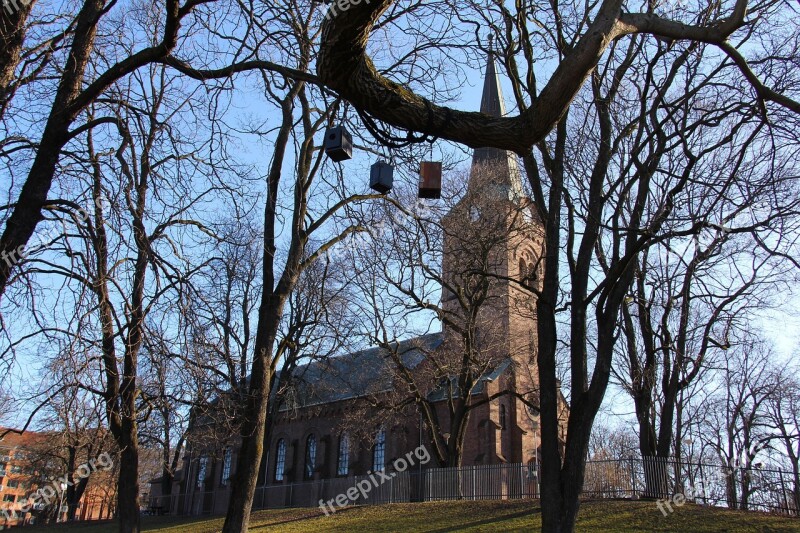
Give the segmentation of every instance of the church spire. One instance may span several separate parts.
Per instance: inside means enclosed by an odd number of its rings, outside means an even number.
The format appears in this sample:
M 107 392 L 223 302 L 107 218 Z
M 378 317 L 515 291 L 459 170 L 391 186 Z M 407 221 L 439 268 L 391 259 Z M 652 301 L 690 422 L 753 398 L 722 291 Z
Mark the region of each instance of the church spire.
M 474 149 L 470 180 L 470 188 L 474 188 L 479 175 L 486 173 L 491 168 L 491 181 L 502 195 L 514 201 L 519 200 L 522 194 L 520 175 L 515 155 L 507 151 L 495 148 L 486 147 Z M 506 112 L 500 80 L 496 67 L 493 46 L 493 36 L 489 35 L 489 49 L 480 108 L 480 112 L 498 118 L 504 116 Z
M 505 113 L 505 108 L 500 80 L 497 72 L 494 58 L 493 41 L 493 36 L 489 35 L 489 51 L 487 61 L 481 103 L 480 112 L 495 117 L 502 117 Z

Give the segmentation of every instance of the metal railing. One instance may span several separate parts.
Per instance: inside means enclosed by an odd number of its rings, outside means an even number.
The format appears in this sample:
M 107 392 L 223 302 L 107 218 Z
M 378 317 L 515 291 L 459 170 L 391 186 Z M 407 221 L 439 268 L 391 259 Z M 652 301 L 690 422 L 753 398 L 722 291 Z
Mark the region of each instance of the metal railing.
M 769 511 L 797 517 L 800 506 L 800 484 L 791 472 L 758 468 L 732 468 L 717 464 L 678 462 L 672 459 L 631 457 L 623 459 L 595 460 L 587 462 L 582 496 L 587 499 L 610 498 L 634 498 L 667 499 L 682 493 L 688 501 L 730 508 Z M 500 464 L 430 469 L 421 471 L 387 473 L 386 477 L 377 475 L 344 477 L 306 482 L 269 485 L 257 487 L 252 509 L 270 509 L 304 507 L 317 507 L 338 500 L 346 505 L 372 505 L 390 503 L 451 500 L 534 499 L 540 497 L 539 474 L 534 464 Z M 231 488 L 226 487 L 212 492 L 197 492 L 150 497 L 150 510 L 155 514 L 197 515 L 226 513 Z
M 792 472 L 761 467 L 678 461 L 671 458 L 649 457 L 630 457 L 632 458 L 587 462 L 583 491 L 584 498 L 624 497 L 657 499 L 668 499 L 680 493 L 688 500 L 704 504 L 735 509 L 768 511 L 798 517 L 800 506 L 800 481 Z

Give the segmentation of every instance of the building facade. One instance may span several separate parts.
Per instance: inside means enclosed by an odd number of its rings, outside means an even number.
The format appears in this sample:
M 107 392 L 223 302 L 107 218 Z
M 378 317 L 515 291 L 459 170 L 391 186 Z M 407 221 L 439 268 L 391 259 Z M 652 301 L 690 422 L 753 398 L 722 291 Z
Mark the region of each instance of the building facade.
M 52 502 L 44 504 L 42 499 L 30 500 L 39 489 L 46 486 L 53 487 L 53 483 L 64 476 L 62 458 L 69 452 L 58 447 L 59 434 L 45 432 L 19 431 L 0 427 L 0 494 L 0 529 L 52 520 L 59 521 L 68 517 L 64 493 L 53 492 Z M 95 520 L 112 518 L 115 501 L 114 479 L 104 471 L 93 475 L 81 497 L 75 514 L 76 520 Z

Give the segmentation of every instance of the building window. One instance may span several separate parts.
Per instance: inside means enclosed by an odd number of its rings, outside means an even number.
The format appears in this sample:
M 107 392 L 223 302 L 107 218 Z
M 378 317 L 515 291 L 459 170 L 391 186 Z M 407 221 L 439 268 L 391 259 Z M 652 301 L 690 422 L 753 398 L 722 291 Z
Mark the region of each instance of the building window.
M 18 480 L 9 480 L 7 484 L 7 487 L 10 488 L 15 488 L 19 487 L 20 483 Z
M 315 435 L 313 434 L 308 436 L 306 443 L 305 468 L 305 479 L 312 479 L 316 466 L 316 455 L 317 443 Z
M 501 404 L 499 409 L 500 425 L 501 430 L 505 430 L 506 428 L 506 409 L 505 405 Z
M 284 481 L 286 454 L 286 443 L 284 439 L 279 439 L 277 443 L 276 450 L 275 481 Z
M 201 490 L 204 486 L 208 471 L 208 466 L 209 460 L 207 456 L 201 456 L 199 460 L 198 472 L 197 479 L 197 488 Z
M 14 495 L 4 495 L 3 501 L 8 502 L 14 503 L 16 498 L 16 496 Z
M 385 470 L 385 444 L 386 438 L 384 429 L 380 429 L 377 434 L 376 439 L 373 456 L 373 471 L 377 472 L 381 472 Z
M 223 457 L 222 476 L 221 483 L 224 487 L 227 485 L 231 475 L 232 457 L 232 447 L 226 447 L 223 453 Z
M 338 458 L 337 475 L 342 476 L 347 476 L 349 472 L 349 437 L 346 433 L 342 433 L 339 440 L 339 451 Z

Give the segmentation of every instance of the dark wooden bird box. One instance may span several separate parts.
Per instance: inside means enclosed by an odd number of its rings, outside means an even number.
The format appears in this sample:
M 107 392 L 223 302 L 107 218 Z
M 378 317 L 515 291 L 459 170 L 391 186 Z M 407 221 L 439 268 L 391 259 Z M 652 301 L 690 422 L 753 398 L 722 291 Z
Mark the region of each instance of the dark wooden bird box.
M 442 162 L 421 162 L 420 169 L 419 198 L 439 199 L 441 196 L 441 188 L 442 166 Z
M 333 161 L 338 162 L 351 159 L 352 155 L 352 138 L 348 131 L 342 126 L 331 127 L 326 131 L 324 144 L 325 152 Z
M 370 188 L 382 194 L 386 194 L 392 189 L 393 183 L 393 166 L 383 161 L 375 162 L 371 167 L 370 178 Z

